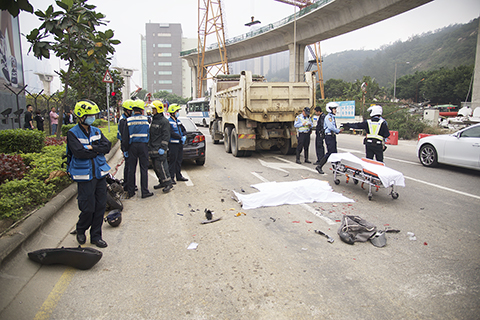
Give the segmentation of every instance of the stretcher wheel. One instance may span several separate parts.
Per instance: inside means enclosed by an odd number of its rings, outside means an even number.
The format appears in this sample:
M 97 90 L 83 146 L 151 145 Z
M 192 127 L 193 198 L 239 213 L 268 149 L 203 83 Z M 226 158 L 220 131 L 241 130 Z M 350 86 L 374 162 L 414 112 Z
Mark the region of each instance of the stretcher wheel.
M 392 192 L 391 196 L 392 196 L 393 199 L 398 199 L 399 195 L 397 192 Z
M 353 178 L 353 181 L 355 185 L 357 185 L 359 181 L 358 179 Z
M 338 185 L 340 184 L 340 180 L 339 179 L 335 179 L 334 182 L 337 186 Z

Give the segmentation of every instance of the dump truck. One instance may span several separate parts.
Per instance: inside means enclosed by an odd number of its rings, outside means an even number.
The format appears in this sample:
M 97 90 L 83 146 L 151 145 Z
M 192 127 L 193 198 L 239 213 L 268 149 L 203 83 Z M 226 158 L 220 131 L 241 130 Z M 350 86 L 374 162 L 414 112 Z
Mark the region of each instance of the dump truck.
M 294 154 L 297 145 L 296 130 L 294 126 L 295 117 L 306 107 L 315 108 L 315 92 L 316 80 L 314 72 L 305 72 L 305 82 L 267 82 L 263 76 L 254 75 L 249 71 L 243 71 L 238 75 L 219 75 L 214 78 L 211 95 L 209 115 L 209 123 L 210 133 L 214 144 L 218 144 L 223 139 L 226 153 L 232 153 L 234 157 L 250 156 L 254 150 L 280 150 L 284 154 Z

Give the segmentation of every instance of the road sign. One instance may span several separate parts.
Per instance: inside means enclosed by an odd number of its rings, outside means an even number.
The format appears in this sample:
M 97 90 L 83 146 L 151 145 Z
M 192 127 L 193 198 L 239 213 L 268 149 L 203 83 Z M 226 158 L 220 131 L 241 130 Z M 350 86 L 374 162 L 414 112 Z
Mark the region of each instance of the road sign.
M 108 69 L 107 69 L 103 78 L 102 81 L 106 83 L 112 83 L 114 82 Z

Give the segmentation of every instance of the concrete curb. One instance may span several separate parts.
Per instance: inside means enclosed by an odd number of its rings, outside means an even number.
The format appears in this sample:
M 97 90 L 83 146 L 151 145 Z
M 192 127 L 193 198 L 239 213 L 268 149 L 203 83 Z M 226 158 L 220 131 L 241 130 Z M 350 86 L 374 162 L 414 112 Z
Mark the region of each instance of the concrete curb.
M 33 234 L 40 228 L 51 218 L 69 201 L 77 194 L 77 183 L 72 183 L 71 185 L 62 191 L 45 205 L 44 207 L 40 208 L 13 230 L 11 234 L 5 234 L 0 240 L 0 264 L 13 253 Z M 113 157 L 120 147 L 120 141 L 118 141 L 106 156 L 107 163 Z

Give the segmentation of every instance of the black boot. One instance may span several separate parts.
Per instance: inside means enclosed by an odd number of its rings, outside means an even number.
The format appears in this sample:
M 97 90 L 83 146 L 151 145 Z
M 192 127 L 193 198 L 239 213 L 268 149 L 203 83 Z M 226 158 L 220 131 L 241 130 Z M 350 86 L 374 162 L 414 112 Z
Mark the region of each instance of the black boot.
M 297 148 L 296 155 L 296 162 L 297 164 L 301 164 L 300 157 L 300 152 Z
M 308 152 L 306 151 L 304 152 L 305 158 L 305 163 L 310 163 L 312 162 L 308 160 Z
M 319 173 L 320 174 L 325 174 L 322 169 L 323 165 L 327 162 L 327 158 L 325 157 L 323 157 L 320 161 L 319 165 L 315 168 Z

